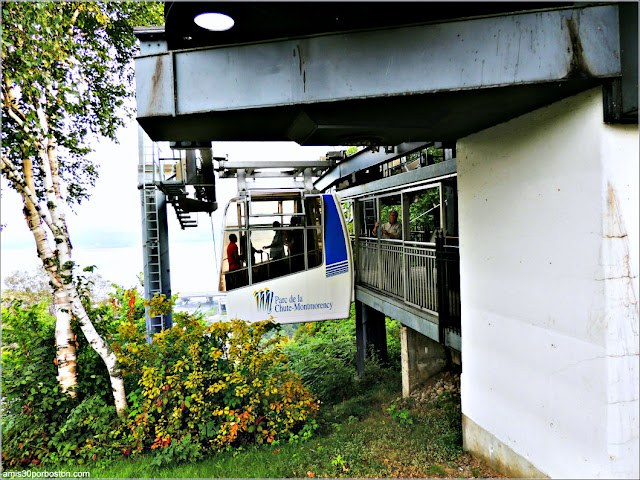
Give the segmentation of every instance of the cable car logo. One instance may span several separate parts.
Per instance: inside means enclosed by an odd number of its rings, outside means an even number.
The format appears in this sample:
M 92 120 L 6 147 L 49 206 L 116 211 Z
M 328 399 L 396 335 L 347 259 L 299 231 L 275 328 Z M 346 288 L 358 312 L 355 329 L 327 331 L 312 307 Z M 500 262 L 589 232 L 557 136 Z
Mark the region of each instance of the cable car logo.
M 268 313 L 272 313 L 272 308 L 274 293 L 267 288 L 258 291 L 254 291 L 253 294 L 256 299 L 256 304 L 258 311 L 264 311 Z

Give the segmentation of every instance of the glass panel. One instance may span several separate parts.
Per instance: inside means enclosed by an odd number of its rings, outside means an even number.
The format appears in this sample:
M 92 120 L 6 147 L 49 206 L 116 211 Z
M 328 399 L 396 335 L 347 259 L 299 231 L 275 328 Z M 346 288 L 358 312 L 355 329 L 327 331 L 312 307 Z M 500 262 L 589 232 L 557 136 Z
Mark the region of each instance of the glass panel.
M 322 229 L 307 229 L 307 242 L 308 264 L 309 269 L 322 265 L 323 261 L 323 255 L 322 251 L 323 247 L 322 234 Z
M 276 221 L 283 225 L 291 224 L 291 218 L 297 214 L 302 215 L 302 206 L 300 197 L 298 193 L 298 196 L 293 198 L 284 198 L 276 196 L 264 197 L 265 198 L 255 197 L 251 199 L 250 208 L 250 224 L 253 226 L 270 226 Z
M 439 190 L 438 186 L 426 189 L 405 193 L 410 203 L 409 208 L 410 219 L 409 223 L 410 237 L 410 241 L 431 242 L 435 242 L 435 233 L 440 227 L 440 208 L 439 204 L 440 200 Z
M 293 227 L 285 232 L 285 245 L 289 261 L 289 269 L 291 273 L 301 271 L 305 268 L 304 254 L 305 250 L 304 241 L 304 228 L 299 225 L 299 221 L 304 220 L 299 217 L 293 217 L 291 225 Z
M 321 226 L 322 204 L 322 198 L 319 196 L 315 197 L 306 197 L 305 201 L 306 203 L 306 218 L 308 226 Z
M 240 227 L 244 227 L 245 223 L 245 204 L 243 200 L 232 200 L 229 204 L 227 208 L 225 220 L 225 228 L 233 229 Z
M 377 220 L 376 209 L 376 203 L 374 199 L 369 199 L 367 200 L 360 201 L 359 207 L 360 223 L 360 230 L 359 235 L 363 237 L 374 237 L 373 229 Z
M 276 221 L 273 225 L 273 229 L 257 230 L 251 230 L 250 234 L 251 244 L 255 247 L 254 256 L 254 264 L 252 272 L 252 283 L 257 283 L 282 276 L 290 273 L 290 259 L 288 255 L 288 247 L 285 243 L 285 230 L 281 228 L 280 223 Z
M 246 264 L 246 254 L 241 254 L 238 242 L 240 234 L 239 230 L 234 232 L 225 232 L 224 237 L 224 248 L 221 272 L 220 289 L 223 291 L 229 291 L 244 286 L 248 285 L 248 274 Z
M 394 239 L 399 240 L 403 238 L 401 206 L 401 194 L 385 196 L 380 198 L 380 208 L 381 212 L 378 224 L 378 228 L 374 228 L 375 232 L 373 233 L 384 239 Z
M 353 206 L 353 201 L 342 202 L 342 208 L 348 232 L 351 237 L 354 235 L 354 229 Z
M 442 194 L 444 205 L 444 219 L 442 223 L 447 240 L 446 244 L 458 244 L 453 241 L 458 239 L 458 219 L 457 196 L 457 183 L 456 178 L 443 182 L 443 196 Z

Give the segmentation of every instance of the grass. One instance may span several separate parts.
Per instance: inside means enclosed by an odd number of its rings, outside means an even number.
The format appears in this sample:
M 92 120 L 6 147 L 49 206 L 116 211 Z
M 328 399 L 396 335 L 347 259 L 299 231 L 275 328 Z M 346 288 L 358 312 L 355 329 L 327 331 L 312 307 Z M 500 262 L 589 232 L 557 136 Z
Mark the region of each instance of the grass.
M 411 399 L 399 399 L 401 388 L 399 373 L 384 370 L 373 385 L 364 385 L 359 395 L 335 405 L 324 405 L 318 421 L 320 427 L 315 437 L 305 442 L 257 446 L 238 451 L 217 453 L 197 462 L 164 467 L 152 467 L 146 457 L 119 460 L 106 467 L 89 469 L 93 478 L 221 478 L 358 477 L 416 478 L 435 477 L 483 477 L 497 475 L 462 450 L 461 425 L 459 397 L 444 393 L 435 403 L 417 403 Z M 393 411 L 407 410 L 403 416 L 394 418 L 388 409 L 394 405 Z

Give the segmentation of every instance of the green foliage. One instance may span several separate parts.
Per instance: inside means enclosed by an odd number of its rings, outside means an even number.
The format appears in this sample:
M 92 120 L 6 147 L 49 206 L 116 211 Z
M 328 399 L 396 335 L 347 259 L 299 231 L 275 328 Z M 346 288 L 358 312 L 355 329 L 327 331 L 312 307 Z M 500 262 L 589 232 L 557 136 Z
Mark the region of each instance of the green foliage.
M 2 155 L 21 168 L 24 158 L 32 158 L 36 166 L 40 160 L 38 154 L 43 144 L 58 147 L 59 170 L 67 194 L 61 193 L 69 203 L 80 202 L 89 195 L 89 188 L 95 184 L 97 168 L 85 155 L 91 150 L 87 142 L 99 134 L 115 141 L 117 129 L 124 124 L 124 119 L 133 114 L 133 103 L 127 100 L 132 96 L 133 69 L 132 60 L 137 51 L 137 41 L 133 34 L 133 26 L 163 23 L 162 4 L 158 2 L 2 2 L 2 40 L 3 112 Z M 39 198 L 44 199 L 44 177 L 35 168 L 35 188 Z
M 324 403 L 337 403 L 352 397 L 373 384 L 380 378 L 381 365 L 374 359 L 368 360 L 365 367 L 365 373 L 362 378 L 356 378 L 357 369 L 356 356 L 355 306 L 353 304 L 349 319 L 300 324 L 291 341 L 285 343 L 284 350 L 291 358 L 290 367 L 301 376 L 305 385 Z M 388 359 L 387 367 L 393 369 L 399 368 L 401 348 L 400 343 L 400 323 L 387 317 L 386 320 Z
M 174 327 L 155 336 L 150 345 L 132 322 L 122 324 L 119 329 L 120 339 L 113 345 L 122 365 L 125 379 L 137 379 L 139 388 L 129 394 L 128 438 L 135 452 L 154 451 L 153 463 L 161 464 L 195 458 L 210 450 L 224 450 L 250 444 L 268 443 L 296 435 L 309 436 L 309 428 L 302 428 L 318 409 L 318 402 L 303 386 L 298 377 L 286 368 L 287 356 L 283 354 L 277 336 L 266 340 L 264 335 L 277 327 L 270 320 L 251 324 L 238 320 L 206 326 L 199 319 L 184 313 L 174 313 Z
M 201 317 L 180 313 L 174 315 L 175 326 L 154 337 L 150 345 L 144 335 L 144 303 L 136 291 L 117 288 L 111 300 L 88 311 L 98 332 L 107 338 L 119 359 L 128 391 L 129 411 L 123 420 L 115 414 L 106 367 L 82 337 L 76 340 L 79 371 L 76 399 L 60 392 L 56 378 L 54 335 L 54 319 L 48 315 L 44 304 L 25 308 L 15 301 L 3 310 L 2 388 L 3 392 L 3 460 L 12 468 L 39 465 L 100 464 L 119 456 L 152 452 L 152 463 L 159 465 L 200 458 L 205 452 L 284 440 L 296 442 L 309 440 L 319 426 L 313 419 L 320 404 L 303 386 L 299 378 L 286 367 L 288 359 L 283 353 L 278 336 L 265 337 L 277 327 L 272 321 L 250 324 L 237 320 L 205 326 Z
M 103 362 L 83 336 L 76 337 L 76 349 L 78 382 L 75 399 L 61 392 L 58 385 L 54 335 L 55 319 L 48 313 L 45 302 L 27 307 L 15 300 L 2 309 L 3 327 L 2 370 L 3 416 L 2 420 L 3 460 L 12 467 L 101 461 L 121 454 L 122 440 L 116 433 L 121 422 L 116 414 L 107 370 Z M 124 320 L 144 327 L 144 308 L 141 297 L 133 290 L 127 290 L 114 286 L 116 290 L 110 300 L 92 308 L 86 297 L 83 301 L 98 333 L 111 342 L 117 339 L 117 328 Z M 80 326 L 73 324 L 74 330 L 78 331 Z
M 60 391 L 56 377 L 54 334 L 54 319 L 48 314 L 45 303 L 24 308 L 18 301 L 2 309 L 3 327 L 2 370 L 3 414 L 2 420 L 3 462 L 14 468 L 71 460 L 82 460 L 78 457 L 79 445 L 84 439 L 96 434 L 95 428 L 108 432 L 116 418 L 114 409 L 100 413 L 99 421 L 83 427 L 78 421 L 87 418 L 84 412 L 88 409 L 94 411 L 96 402 L 107 408 L 110 390 L 105 367 L 90 347 L 85 342 L 78 344 L 77 354 L 82 360 L 75 400 Z M 96 397 L 90 397 L 98 392 L 103 392 Z
M 413 424 L 413 420 L 410 415 L 410 412 L 406 409 L 401 409 L 397 408 L 397 405 L 393 404 L 386 410 L 391 416 L 393 420 L 406 425 Z
M 175 299 L 167 299 L 165 295 L 156 293 L 151 300 L 146 300 L 143 302 L 144 306 L 149 308 L 149 316 L 154 317 L 160 315 L 165 315 L 169 314 L 172 310 L 175 303 Z
M 304 327 L 299 327 L 295 341 L 286 343 L 283 350 L 291 357 L 290 367 L 302 378 L 305 385 L 323 402 L 335 403 L 351 396 L 356 392 L 357 386 L 355 379 L 356 367 L 355 321 L 331 321 L 314 323 Z

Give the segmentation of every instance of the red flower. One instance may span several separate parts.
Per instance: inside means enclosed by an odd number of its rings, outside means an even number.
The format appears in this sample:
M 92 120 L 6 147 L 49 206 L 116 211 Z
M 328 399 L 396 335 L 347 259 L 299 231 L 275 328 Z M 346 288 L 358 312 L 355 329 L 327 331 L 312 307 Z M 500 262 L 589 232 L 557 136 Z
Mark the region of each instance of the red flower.
M 129 308 L 134 308 L 135 304 L 135 293 L 132 293 L 129 302 Z

